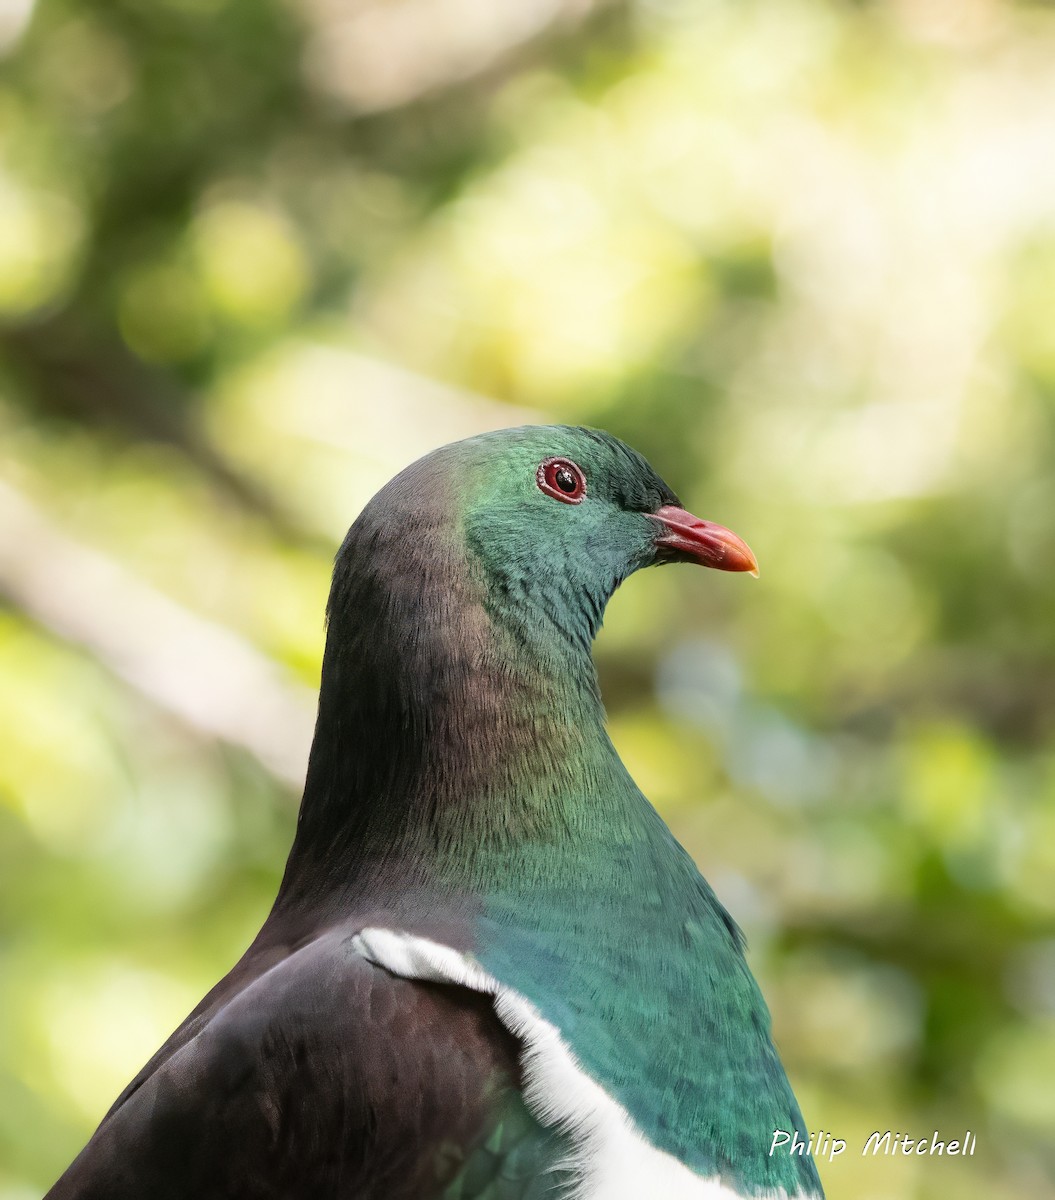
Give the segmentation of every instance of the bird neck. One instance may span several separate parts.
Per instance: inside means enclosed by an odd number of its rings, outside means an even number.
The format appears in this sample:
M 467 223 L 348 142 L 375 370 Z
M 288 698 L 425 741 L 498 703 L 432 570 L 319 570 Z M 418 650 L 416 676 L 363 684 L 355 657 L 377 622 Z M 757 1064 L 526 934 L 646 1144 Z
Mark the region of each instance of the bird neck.
M 455 544 L 442 554 L 433 540 L 427 551 L 403 548 L 400 557 L 342 552 L 335 574 L 316 734 L 285 888 L 299 879 L 326 880 L 342 888 L 370 864 L 399 862 L 429 875 L 518 860 L 517 848 L 526 844 L 562 846 L 616 832 L 627 824 L 626 803 L 635 791 L 607 735 L 589 639 L 552 604 L 533 604 L 521 595 L 512 618 Z

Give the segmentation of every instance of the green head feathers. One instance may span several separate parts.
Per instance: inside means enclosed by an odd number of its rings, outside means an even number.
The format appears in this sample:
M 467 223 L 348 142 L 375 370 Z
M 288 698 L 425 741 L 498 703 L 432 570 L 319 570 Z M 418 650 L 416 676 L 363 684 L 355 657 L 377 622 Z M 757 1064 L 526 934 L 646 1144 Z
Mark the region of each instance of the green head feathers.
M 658 525 L 652 514 L 665 505 L 677 505 L 674 493 L 641 456 L 610 435 L 591 430 L 565 427 L 530 427 L 481 436 L 451 447 L 452 459 L 462 471 L 458 484 L 462 501 L 461 528 L 470 562 L 480 569 L 487 590 L 489 610 L 495 620 L 515 627 L 536 644 L 554 636 L 554 648 L 570 640 L 580 649 L 588 650 L 612 592 L 628 575 L 656 560 Z

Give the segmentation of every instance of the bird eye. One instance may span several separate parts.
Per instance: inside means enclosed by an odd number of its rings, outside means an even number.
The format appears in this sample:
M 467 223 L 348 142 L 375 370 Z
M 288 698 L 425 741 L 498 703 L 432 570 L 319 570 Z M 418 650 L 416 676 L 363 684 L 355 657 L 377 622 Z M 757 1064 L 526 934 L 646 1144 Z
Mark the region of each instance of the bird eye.
M 565 503 L 578 504 L 586 494 L 586 479 L 581 469 L 572 461 L 560 458 L 551 458 L 540 464 L 536 477 L 539 488 L 548 495 Z

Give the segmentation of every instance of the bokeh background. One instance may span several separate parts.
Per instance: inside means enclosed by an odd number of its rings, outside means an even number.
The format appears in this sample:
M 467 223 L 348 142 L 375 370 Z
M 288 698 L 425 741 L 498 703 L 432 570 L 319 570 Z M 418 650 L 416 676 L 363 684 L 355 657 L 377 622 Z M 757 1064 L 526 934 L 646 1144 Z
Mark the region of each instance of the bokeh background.
M 344 528 L 379 484 L 433 445 L 491 427 L 554 420 L 601 425 L 643 450 L 695 511 L 736 528 L 757 550 L 761 582 L 676 569 L 637 577 L 614 601 L 597 652 L 615 740 L 631 769 L 742 923 L 808 1123 L 849 1139 L 851 1149 L 823 1172 L 831 1200 L 1043 1198 L 1055 1194 L 1055 19 L 1051 6 L 984 0 L 57 0 L 2 0 L 0 11 L 0 1199 L 37 1198 L 85 1140 L 120 1088 L 249 941 L 269 907 L 291 837 L 313 715 L 330 559 Z M 972 1159 L 861 1159 L 858 1143 L 883 1129 L 978 1137 Z

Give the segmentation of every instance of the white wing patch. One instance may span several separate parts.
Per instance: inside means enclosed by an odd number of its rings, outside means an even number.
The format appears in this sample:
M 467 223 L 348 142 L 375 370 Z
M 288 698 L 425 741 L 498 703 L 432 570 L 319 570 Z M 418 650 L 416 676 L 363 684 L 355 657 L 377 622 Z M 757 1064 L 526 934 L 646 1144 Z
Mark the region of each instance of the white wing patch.
M 371 962 L 401 977 L 460 985 L 492 996 L 497 1017 L 524 1046 L 522 1061 L 525 1100 L 530 1111 L 545 1126 L 558 1126 L 571 1136 L 575 1149 L 572 1167 L 578 1180 L 574 1200 L 740 1200 L 739 1195 L 713 1178 L 700 1177 L 668 1153 L 653 1146 L 640 1134 L 627 1111 L 584 1072 L 557 1027 L 545 1020 L 530 1001 L 486 972 L 470 957 L 450 947 L 408 933 L 379 928 L 362 930 L 352 941 L 353 949 Z M 790 1200 L 782 1189 L 755 1196 L 752 1200 Z

